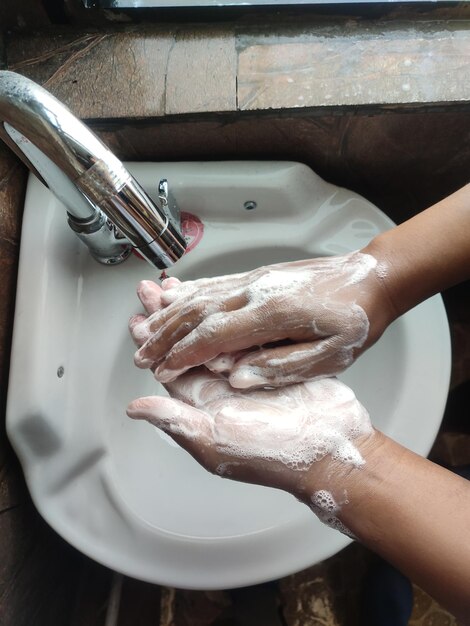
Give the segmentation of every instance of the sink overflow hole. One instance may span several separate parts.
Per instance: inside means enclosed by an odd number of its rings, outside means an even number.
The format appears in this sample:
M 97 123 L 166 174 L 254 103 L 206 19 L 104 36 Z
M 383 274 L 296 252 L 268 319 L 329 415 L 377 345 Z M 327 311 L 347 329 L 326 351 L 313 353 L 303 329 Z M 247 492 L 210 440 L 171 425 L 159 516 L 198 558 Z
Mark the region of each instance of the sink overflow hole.
M 58 378 L 62 378 L 64 374 L 64 370 L 65 371 L 63 366 L 59 366 L 57 370 L 57 374 Z
M 257 205 L 258 204 L 254 201 L 246 201 L 244 204 L 244 209 L 248 210 L 252 210 L 256 209 Z

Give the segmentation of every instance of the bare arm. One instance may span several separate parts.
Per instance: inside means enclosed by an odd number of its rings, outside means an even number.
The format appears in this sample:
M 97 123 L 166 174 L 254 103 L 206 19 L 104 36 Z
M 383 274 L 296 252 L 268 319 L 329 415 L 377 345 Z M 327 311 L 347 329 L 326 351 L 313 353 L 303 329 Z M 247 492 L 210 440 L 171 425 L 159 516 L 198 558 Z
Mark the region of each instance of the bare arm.
M 353 470 L 346 477 L 342 471 L 331 474 L 330 490 L 334 492 L 346 489 L 349 503 L 342 507 L 338 517 L 361 542 L 393 564 L 462 620 L 464 624 L 470 624 L 470 483 L 462 478 L 404 448 L 381 433 L 376 433 L 376 437 L 361 448 L 366 463 L 362 468 Z M 316 477 L 312 477 L 313 487 L 317 484 Z
M 402 224 L 374 238 L 363 251 L 377 258 L 385 269 L 384 284 L 394 304 L 397 316 L 407 311 L 425 299 L 458 283 L 470 278 L 470 184 Z

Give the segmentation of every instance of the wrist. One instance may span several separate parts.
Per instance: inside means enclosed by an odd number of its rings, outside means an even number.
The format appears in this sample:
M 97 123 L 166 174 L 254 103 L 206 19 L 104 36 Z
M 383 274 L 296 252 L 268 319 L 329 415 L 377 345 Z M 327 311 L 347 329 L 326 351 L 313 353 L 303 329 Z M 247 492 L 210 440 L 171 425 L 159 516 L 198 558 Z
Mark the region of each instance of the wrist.
M 366 470 L 370 472 L 369 463 L 375 466 L 376 450 L 380 450 L 383 445 L 383 440 L 387 438 L 379 431 L 373 429 L 371 433 L 355 438 L 352 442 L 362 457 L 362 463 L 357 465 L 336 459 L 329 455 L 314 463 L 305 473 L 294 494 L 298 499 L 308 506 L 314 503 L 316 492 L 328 491 L 339 505 L 346 500 L 349 500 L 350 491 L 358 492 L 362 496 L 359 487 L 367 477 Z
M 406 256 L 399 258 L 394 251 L 395 242 L 394 241 L 395 232 L 392 230 L 380 234 L 373 239 L 366 247 L 361 250 L 362 253 L 371 255 L 377 260 L 376 277 L 379 294 L 388 305 L 388 323 L 390 323 L 408 310 L 403 298 L 408 260 Z
M 379 268 L 383 268 L 383 284 L 396 310 L 398 316 L 437 293 L 469 278 L 470 254 L 469 238 L 470 226 L 470 184 L 405 222 L 377 236 L 361 251 L 372 255 L 379 263 Z
M 367 441 L 361 450 L 365 463 L 358 471 L 349 473 L 345 481 L 345 488 L 348 494 L 348 506 L 343 507 L 340 513 L 340 518 L 359 540 L 369 545 L 375 540 L 380 541 L 380 534 L 383 529 L 377 531 L 374 512 L 378 503 L 395 490 L 390 485 L 400 483 L 404 456 L 413 454 L 378 430 L 374 432 L 374 438 Z M 403 472 L 403 485 L 411 478 Z
M 317 463 L 308 471 L 296 497 L 310 508 L 322 521 L 335 528 L 353 536 L 366 543 L 373 541 L 374 531 L 374 517 L 372 513 L 377 499 L 381 499 L 387 491 L 387 482 L 400 480 L 396 476 L 401 470 L 401 459 L 408 451 L 379 431 L 375 430 L 369 435 L 357 438 L 354 442 L 364 461 L 363 465 L 355 466 L 328 457 Z

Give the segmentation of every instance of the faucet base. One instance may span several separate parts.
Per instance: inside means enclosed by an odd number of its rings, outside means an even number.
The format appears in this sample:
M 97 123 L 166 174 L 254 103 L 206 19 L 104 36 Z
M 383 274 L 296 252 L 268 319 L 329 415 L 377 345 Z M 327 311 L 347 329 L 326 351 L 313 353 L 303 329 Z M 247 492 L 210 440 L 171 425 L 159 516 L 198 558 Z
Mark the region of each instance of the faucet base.
M 69 223 L 74 231 L 88 246 L 95 259 L 104 264 L 111 265 L 121 262 L 129 255 L 132 247 L 138 248 L 145 259 L 156 268 L 163 269 L 172 265 L 184 255 L 186 244 L 181 234 L 175 204 L 166 184 L 159 191 L 162 207 L 158 206 L 130 174 L 123 165 L 90 129 L 79 120 L 60 102 L 40 86 L 19 74 L 1 70 L 0 75 L 0 136 L 28 167 L 63 203 L 69 214 Z M 115 226 L 108 225 L 110 219 Z
M 132 252 L 133 247 L 129 242 L 103 213 L 99 213 L 89 221 L 79 220 L 68 213 L 68 223 L 71 228 L 83 243 L 87 245 L 93 258 L 100 263 L 106 265 L 116 265 L 126 260 Z
M 108 265 L 116 265 L 121 263 L 125 261 L 130 255 L 133 249 L 133 246 L 129 246 L 121 252 L 121 254 L 115 256 L 109 257 L 100 256 L 96 255 L 91 252 L 91 256 L 97 261 L 101 264 Z

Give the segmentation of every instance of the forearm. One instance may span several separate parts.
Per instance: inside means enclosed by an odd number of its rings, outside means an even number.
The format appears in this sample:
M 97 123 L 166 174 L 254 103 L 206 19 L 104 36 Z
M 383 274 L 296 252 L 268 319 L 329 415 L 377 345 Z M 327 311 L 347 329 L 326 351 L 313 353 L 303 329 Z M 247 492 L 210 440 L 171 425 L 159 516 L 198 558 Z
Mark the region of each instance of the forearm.
M 397 227 L 376 237 L 363 251 L 372 255 L 384 266 L 384 281 L 399 316 L 423 300 L 453 285 L 470 278 L 470 184 Z
M 362 450 L 366 463 L 362 468 L 352 470 L 340 479 L 330 474 L 332 483 L 329 487 L 334 494 L 346 491 L 348 503 L 343 505 L 337 516 L 357 539 L 393 564 L 460 618 L 469 617 L 470 611 L 470 483 L 456 475 L 411 452 L 378 432 L 378 441 Z

